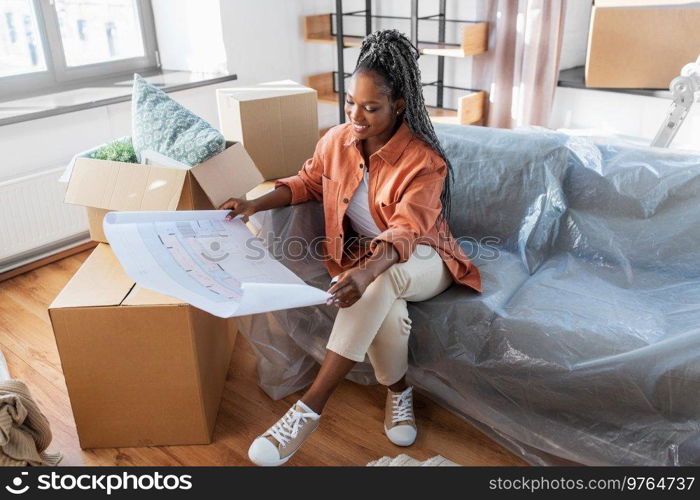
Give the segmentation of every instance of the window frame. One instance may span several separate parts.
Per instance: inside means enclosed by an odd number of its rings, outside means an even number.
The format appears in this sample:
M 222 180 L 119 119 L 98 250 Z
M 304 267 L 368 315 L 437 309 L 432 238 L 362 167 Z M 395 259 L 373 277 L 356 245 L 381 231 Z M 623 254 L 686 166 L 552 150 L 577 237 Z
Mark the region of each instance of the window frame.
M 39 40 L 42 45 L 46 68 L 42 71 L 0 77 L 0 102 L 39 93 L 51 93 L 71 88 L 79 87 L 81 83 L 86 83 L 101 78 L 134 72 L 158 69 L 160 65 L 153 13 L 150 0 L 135 0 L 139 19 L 144 51 L 144 56 L 71 67 L 67 67 L 54 0 L 30 0 L 36 16 Z

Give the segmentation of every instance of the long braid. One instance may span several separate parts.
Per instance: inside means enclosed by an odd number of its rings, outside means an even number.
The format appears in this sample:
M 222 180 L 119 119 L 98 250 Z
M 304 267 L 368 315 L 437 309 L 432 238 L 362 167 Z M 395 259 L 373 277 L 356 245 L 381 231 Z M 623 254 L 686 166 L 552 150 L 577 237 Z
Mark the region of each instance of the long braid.
M 425 105 L 422 88 L 421 76 L 418 62 L 419 52 L 405 35 L 395 29 L 374 32 L 364 38 L 354 73 L 363 70 L 371 70 L 382 76 L 386 83 L 386 93 L 394 100 L 403 97 L 406 103 L 404 112 L 405 120 L 411 132 L 439 153 L 446 163 L 447 174 L 441 195 L 442 215 L 445 220 L 449 220 L 451 209 L 451 201 L 450 188 L 453 176 L 451 164 L 438 140 Z

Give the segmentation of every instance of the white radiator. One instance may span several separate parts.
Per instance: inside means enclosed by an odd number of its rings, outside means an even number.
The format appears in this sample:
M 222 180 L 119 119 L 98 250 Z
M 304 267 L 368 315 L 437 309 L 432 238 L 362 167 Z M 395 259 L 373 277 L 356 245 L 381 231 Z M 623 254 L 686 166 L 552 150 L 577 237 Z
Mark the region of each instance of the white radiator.
M 87 232 L 87 220 L 84 207 L 65 204 L 63 200 L 67 185 L 57 182 L 65 166 L 61 166 L 53 169 L 15 179 L 0 182 L 0 273 L 57 252 L 67 247 L 89 239 Z

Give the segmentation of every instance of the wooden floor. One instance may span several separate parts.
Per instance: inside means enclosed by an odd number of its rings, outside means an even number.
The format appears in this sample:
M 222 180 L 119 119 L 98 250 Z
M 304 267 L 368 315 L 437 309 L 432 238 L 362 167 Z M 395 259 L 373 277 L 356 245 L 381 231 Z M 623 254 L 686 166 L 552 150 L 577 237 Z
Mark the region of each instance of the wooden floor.
M 294 394 L 280 401 L 273 401 L 257 386 L 254 356 L 245 339 L 239 334 L 233 355 L 213 440 L 211 445 L 81 450 L 48 314 L 47 307 L 89 254 L 85 251 L 0 283 L 0 348 L 7 359 L 11 375 L 27 383 L 36 401 L 50 421 L 54 437 L 49 451 L 60 451 L 65 455 L 61 465 L 249 465 L 247 449 L 251 441 L 279 418 L 301 394 Z M 380 386 L 367 387 L 344 381 L 325 410 L 321 426 L 288 463 L 292 465 L 363 465 L 382 456 L 395 456 L 403 452 L 423 461 L 438 454 L 462 465 L 527 465 L 524 461 L 515 456 L 457 417 L 420 395 L 416 396 L 415 408 L 419 426 L 419 438 L 411 448 L 398 448 L 387 441 L 382 428 L 385 392 Z

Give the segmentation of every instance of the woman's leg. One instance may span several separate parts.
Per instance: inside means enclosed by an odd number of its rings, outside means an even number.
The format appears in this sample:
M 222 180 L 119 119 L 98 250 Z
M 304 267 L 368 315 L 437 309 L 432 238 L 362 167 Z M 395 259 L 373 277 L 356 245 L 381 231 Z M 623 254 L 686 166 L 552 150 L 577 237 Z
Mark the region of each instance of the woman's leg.
M 407 286 L 402 298 L 396 298 L 368 349 L 367 353 L 374 368 L 376 378 L 380 383 L 388 388 L 386 402 L 384 426 L 385 433 L 391 442 L 400 446 L 408 446 L 414 443 L 417 436 L 417 428 L 413 411 L 413 401 L 412 388 L 406 384 L 405 376 L 408 366 L 408 342 L 411 330 L 411 320 L 408 313 L 407 299 L 414 301 L 425 300 L 442 292 L 452 283 L 451 275 L 437 253 L 424 252 L 419 248 L 416 255 L 403 264 L 395 265 L 396 281 L 407 284 L 412 282 L 414 286 Z
M 419 244 L 417 250 L 406 262 L 393 265 L 368 286 L 361 298 L 350 307 L 340 309 L 336 317 L 328 344 L 328 351 L 317 377 L 305 395 L 274 425 L 252 443 L 248 455 L 254 463 L 261 465 L 279 465 L 286 462 L 310 434 L 318 427 L 321 411 L 332 393 L 356 362 L 363 361 L 378 332 L 382 331 L 378 347 L 387 338 L 392 337 L 391 342 L 396 343 L 397 328 L 388 326 L 396 322 L 388 322 L 386 328 L 381 329 L 390 312 L 395 309 L 405 308 L 405 300 L 426 300 L 448 287 L 451 280 L 442 261 L 432 248 Z M 391 377 L 396 379 L 391 385 L 401 384 L 407 360 L 407 345 L 409 329 L 400 329 L 399 344 L 404 346 L 400 356 L 392 355 L 391 350 L 374 349 L 383 360 L 378 362 L 381 371 L 387 370 L 387 380 Z M 389 436 L 394 443 L 401 443 Z
M 369 285 L 362 297 L 354 305 L 339 310 L 327 345 L 327 349 L 351 360 L 362 361 L 368 353 L 379 382 L 387 386 L 400 383 L 407 368 L 407 349 L 411 323 L 408 313 L 406 301 L 422 301 L 431 298 L 445 290 L 453 281 L 448 269 L 436 251 L 428 245 L 417 245 L 413 254 L 406 262 L 394 264 Z
M 368 357 L 374 369 L 377 380 L 380 384 L 388 387 L 393 386 L 392 391 L 400 392 L 407 388 L 404 376 L 408 367 L 408 341 L 411 329 L 411 320 L 408 313 L 407 302 L 403 299 L 397 299 L 384 320 L 368 350 Z
M 301 399 L 304 403 L 320 415 L 326 403 L 337 386 L 345 377 L 356 363 L 356 362 L 329 350 L 326 354 L 318 374 L 312 384 Z
M 397 298 L 376 334 L 367 352 L 378 382 L 395 392 L 400 392 L 407 388 L 405 375 L 408 368 L 408 340 L 411 333 L 411 319 L 408 313 L 408 302 L 419 302 L 433 297 L 446 290 L 453 281 L 448 268 L 436 252 L 432 256 L 428 251 L 426 257 L 413 262 L 413 257 L 402 264 L 396 264 L 391 267 L 402 266 L 393 271 L 404 275 L 400 280 L 411 284 L 401 298 Z

